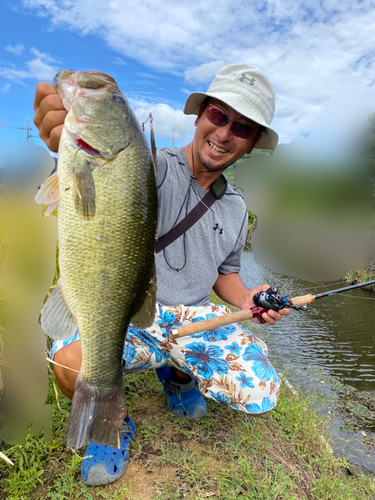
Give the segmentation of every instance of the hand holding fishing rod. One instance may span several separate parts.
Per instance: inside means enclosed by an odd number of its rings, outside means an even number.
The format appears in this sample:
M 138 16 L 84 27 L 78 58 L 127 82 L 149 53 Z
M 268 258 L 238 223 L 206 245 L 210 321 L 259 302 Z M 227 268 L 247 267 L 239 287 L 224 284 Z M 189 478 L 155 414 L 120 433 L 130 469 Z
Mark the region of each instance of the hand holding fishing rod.
M 284 308 L 290 308 L 305 311 L 308 309 L 308 304 L 317 299 L 329 296 L 351 290 L 375 284 L 375 280 L 365 282 L 325 292 L 321 294 L 307 294 L 303 296 L 299 296 L 289 299 L 281 294 L 275 287 L 271 287 L 265 291 L 256 293 L 253 298 L 255 306 L 248 309 L 189 324 L 176 328 L 170 330 L 174 339 L 194 334 L 206 330 L 212 330 L 221 326 L 248 320 L 261 316 L 265 312 L 270 309 L 278 311 Z

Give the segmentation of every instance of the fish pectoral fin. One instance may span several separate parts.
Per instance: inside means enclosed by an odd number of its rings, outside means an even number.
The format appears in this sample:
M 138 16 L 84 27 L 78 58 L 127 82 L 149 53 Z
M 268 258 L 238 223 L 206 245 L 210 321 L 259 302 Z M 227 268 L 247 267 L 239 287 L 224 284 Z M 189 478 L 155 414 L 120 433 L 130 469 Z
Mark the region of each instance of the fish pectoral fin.
M 59 192 L 58 175 L 56 171 L 40 186 L 35 197 L 35 202 L 41 204 L 50 205 L 44 215 L 47 216 L 57 207 L 59 200 Z
M 152 326 L 155 316 L 156 290 L 157 290 L 156 279 L 155 266 L 154 268 L 153 275 L 149 283 L 148 289 L 147 289 L 144 300 L 139 310 L 133 317 L 131 321 L 135 328 L 144 329 Z
M 92 219 L 95 215 L 96 207 L 96 193 L 94 180 L 91 167 L 88 161 L 85 161 L 82 167 L 76 168 L 75 166 L 72 171 L 74 188 L 75 204 L 75 208 L 77 212 L 83 219 L 88 220 Z
M 64 340 L 74 335 L 77 328 L 77 323 L 74 317 L 70 311 L 66 303 L 62 293 L 60 279 L 59 279 L 56 285 L 52 290 L 43 308 L 41 315 L 41 325 L 44 333 L 55 340 Z

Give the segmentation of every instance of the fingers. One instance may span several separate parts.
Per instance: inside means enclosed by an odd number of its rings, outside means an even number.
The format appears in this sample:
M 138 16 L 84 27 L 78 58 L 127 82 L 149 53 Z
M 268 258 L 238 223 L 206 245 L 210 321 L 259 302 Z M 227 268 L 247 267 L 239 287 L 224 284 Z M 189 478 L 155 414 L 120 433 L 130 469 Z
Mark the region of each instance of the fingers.
M 265 312 L 261 315 L 261 318 L 255 318 L 252 320 L 256 323 L 265 324 L 267 324 L 271 326 L 276 324 L 276 322 L 281 320 L 284 315 L 285 317 L 290 315 L 290 310 L 286 308 L 279 311 L 276 311 L 271 309 Z
M 38 128 L 40 137 L 52 151 L 57 152 L 65 117 L 67 113 L 59 96 L 58 95 L 54 86 L 48 83 L 42 82 L 37 85 L 35 94 L 34 105 L 35 114 L 34 117 L 34 123 Z
M 287 309 L 283 309 L 279 311 L 270 310 L 262 314 L 262 318 L 264 322 L 270 325 L 275 325 L 277 321 L 281 321 L 282 317 L 285 316 L 289 316 L 291 310 Z

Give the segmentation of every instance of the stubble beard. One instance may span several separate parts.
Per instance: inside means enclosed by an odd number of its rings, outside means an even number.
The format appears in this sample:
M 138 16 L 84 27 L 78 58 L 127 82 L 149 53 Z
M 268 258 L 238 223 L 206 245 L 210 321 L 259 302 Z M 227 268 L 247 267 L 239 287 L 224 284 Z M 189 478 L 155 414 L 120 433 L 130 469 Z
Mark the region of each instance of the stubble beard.
M 223 171 L 230 166 L 233 162 L 232 162 L 227 165 L 220 167 L 215 167 L 213 166 L 208 162 L 203 159 L 201 154 L 198 150 L 197 155 L 201 168 L 202 166 L 204 170 L 211 172 Z

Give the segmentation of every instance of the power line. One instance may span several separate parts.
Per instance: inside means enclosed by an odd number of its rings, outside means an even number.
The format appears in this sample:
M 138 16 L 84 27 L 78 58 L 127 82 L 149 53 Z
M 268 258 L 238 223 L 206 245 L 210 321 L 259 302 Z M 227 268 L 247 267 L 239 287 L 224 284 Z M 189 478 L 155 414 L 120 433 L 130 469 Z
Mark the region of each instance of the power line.
M 30 126 L 30 122 L 28 121 L 27 120 L 28 126 L 26 127 L 17 127 L 9 126 L 1 124 L 0 123 L 0 127 L 5 128 L 15 129 L 20 130 L 26 130 L 27 136 L 27 140 L 30 140 L 31 136 L 30 131 L 33 130 Z

